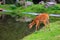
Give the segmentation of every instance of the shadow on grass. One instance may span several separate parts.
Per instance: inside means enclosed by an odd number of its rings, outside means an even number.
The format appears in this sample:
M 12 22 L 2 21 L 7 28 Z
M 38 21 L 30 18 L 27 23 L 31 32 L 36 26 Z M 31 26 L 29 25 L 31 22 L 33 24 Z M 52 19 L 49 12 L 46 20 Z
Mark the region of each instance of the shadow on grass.
M 13 19 L 3 20 L 4 21 L 0 20 L 0 40 L 19 40 L 28 35 L 34 32 L 35 32 L 35 27 L 34 27 L 31 29 L 28 28 L 28 24 L 30 23 L 21 22 L 17 22 L 12 18 Z M 55 19 L 51 18 L 50 22 L 60 21 L 58 20 L 56 19 L 58 18 L 53 18 Z M 44 26 L 42 25 L 39 26 L 43 26 L 38 29 L 40 29 Z M 53 20 L 52 21 L 52 19 L 53 19 Z
M 30 23 L 21 22 L 17 22 L 13 19 L 8 19 L 6 20 L 2 20 L 4 21 L 0 20 L 0 40 L 17 40 L 21 39 L 26 36 L 34 32 L 35 32 L 35 27 L 34 27 L 31 29 L 28 28 L 28 24 Z

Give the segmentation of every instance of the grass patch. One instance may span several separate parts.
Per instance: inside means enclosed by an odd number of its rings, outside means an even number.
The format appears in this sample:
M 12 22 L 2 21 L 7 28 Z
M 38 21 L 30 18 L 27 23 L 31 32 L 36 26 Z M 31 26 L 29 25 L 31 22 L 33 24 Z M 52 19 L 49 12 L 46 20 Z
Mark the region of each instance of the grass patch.
M 23 40 L 60 40 L 60 21 L 57 21 L 53 23 L 50 23 L 50 27 L 49 25 L 50 29 L 50 32 L 48 29 L 47 27 L 45 31 L 43 27 L 41 30 L 40 30 L 29 35 L 23 38 Z

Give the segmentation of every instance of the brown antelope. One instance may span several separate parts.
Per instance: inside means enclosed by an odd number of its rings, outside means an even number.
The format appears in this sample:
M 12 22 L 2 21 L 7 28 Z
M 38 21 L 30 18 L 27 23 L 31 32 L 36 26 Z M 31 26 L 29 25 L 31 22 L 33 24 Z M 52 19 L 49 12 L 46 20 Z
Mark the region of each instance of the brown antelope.
M 49 15 L 47 13 L 43 13 L 41 14 L 40 14 L 37 16 L 36 17 L 29 25 L 29 29 L 31 29 L 33 26 L 34 25 L 36 24 L 36 31 L 38 29 L 40 24 L 42 23 L 46 26 L 48 22 L 49 24 Z

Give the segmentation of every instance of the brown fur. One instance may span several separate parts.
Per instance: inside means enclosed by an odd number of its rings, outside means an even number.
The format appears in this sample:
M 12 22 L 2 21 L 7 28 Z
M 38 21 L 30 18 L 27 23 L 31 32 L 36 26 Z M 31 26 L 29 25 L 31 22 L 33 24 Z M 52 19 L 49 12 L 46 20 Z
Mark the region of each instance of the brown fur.
M 29 25 L 30 30 L 33 26 L 34 25 L 36 24 L 36 31 L 38 29 L 40 24 L 43 23 L 44 23 L 45 27 L 47 24 L 48 22 L 49 24 L 49 15 L 47 13 L 43 13 L 37 16 L 36 17 Z M 47 23 L 46 24 L 46 22 L 47 22 Z

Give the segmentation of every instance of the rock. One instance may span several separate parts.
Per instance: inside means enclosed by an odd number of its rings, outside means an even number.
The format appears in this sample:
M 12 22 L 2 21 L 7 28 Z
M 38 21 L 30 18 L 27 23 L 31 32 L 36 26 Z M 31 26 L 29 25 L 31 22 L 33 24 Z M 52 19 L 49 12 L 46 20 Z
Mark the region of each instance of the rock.
M 39 2 L 39 4 L 44 4 L 44 1 L 40 1 L 42 2 Z
M 33 4 L 34 3 L 30 1 L 26 1 L 25 3 L 25 7 L 29 6 Z
M 25 7 L 29 6 L 33 4 L 33 2 L 29 1 L 20 1 L 20 3 L 19 1 L 20 5 Z
M 47 2 L 45 5 L 46 8 L 56 5 L 56 2 Z
M 21 4 L 19 5 L 23 5 L 21 6 L 25 5 L 25 1 L 20 0 L 22 1 L 18 2 Z

